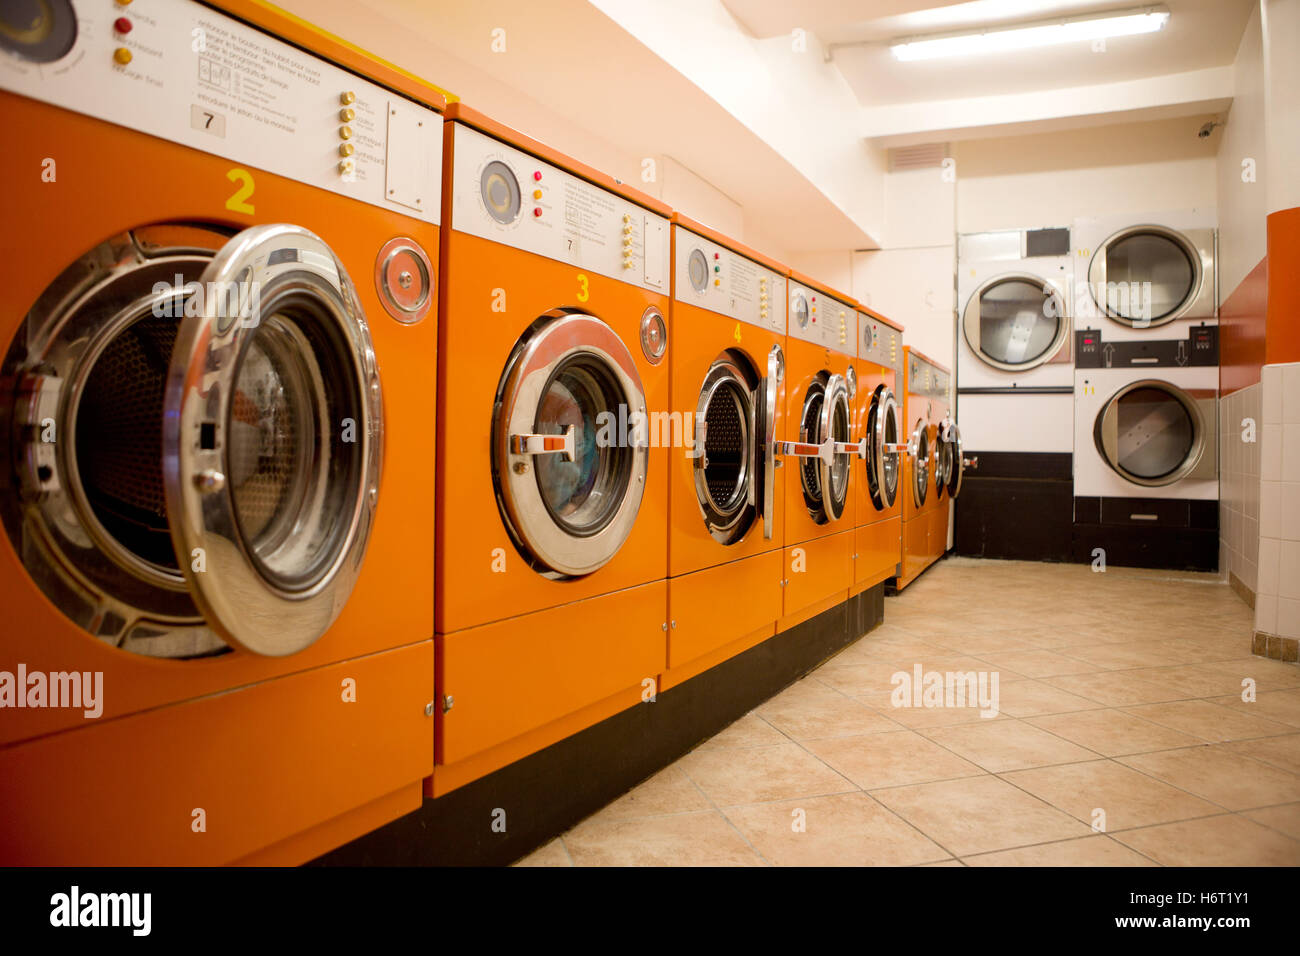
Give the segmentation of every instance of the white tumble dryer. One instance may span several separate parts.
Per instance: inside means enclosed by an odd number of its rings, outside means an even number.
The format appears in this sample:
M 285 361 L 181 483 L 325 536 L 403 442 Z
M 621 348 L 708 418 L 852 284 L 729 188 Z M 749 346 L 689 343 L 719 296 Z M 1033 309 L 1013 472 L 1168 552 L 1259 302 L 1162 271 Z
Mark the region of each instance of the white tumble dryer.
M 1073 410 L 1072 319 L 1073 259 L 1068 228 L 1043 228 L 972 233 L 959 236 L 957 266 L 958 343 L 957 348 L 957 392 L 966 447 L 984 452 L 1070 452 Z
M 1110 216 L 1075 220 L 1072 232 L 1075 269 L 1075 327 L 1102 330 L 1109 341 L 1158 337 L 1184 338 L 1187 325 L 1217 325 L 1218 307 L 1218 270 L 1216 214 L 1212 207 L 1142 215 Z

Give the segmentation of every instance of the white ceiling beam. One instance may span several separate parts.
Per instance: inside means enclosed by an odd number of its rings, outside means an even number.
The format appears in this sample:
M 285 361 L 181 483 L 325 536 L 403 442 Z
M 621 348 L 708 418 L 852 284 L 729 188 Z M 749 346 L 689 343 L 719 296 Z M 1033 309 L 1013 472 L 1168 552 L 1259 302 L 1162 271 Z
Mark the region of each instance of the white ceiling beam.
M 1154 110 L 1190 114 L 1220 111 L 1233 94 L 1233 73 L 1231 65 L 1135 80 L 1012 94 L 884 105 L 860 110 L 859 129 L 862 136 L 878 145 L 896 145 L 909 141 L 952 140 L 987 134 L 990 128 L 1044 124 L 1041 128 L 1064 128 L 1063 122 L 1079 126 L 1093 125 L 1098 117 L 1108 117 L 1121 122 L 1125 114 Z

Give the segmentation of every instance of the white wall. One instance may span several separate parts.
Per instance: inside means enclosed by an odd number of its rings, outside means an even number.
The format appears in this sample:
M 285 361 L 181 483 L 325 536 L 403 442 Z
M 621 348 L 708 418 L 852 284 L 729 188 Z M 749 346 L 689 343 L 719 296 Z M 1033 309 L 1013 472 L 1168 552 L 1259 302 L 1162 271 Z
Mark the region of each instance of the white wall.
M 1235 93 L 1233 103 L 1228 114 L 1218 155 L 1217 200 L 1220 234 L 1219 260 L 1221 300 L 1227 298 L 1266 254 L 1267 184 L 1271 171 L 1265 145 L 1265 105 L 1263 52 L 1260 11 L 1256 8 L 1244 32 L 1233 68 Z M 1242 181 L 1243 161 L 1254 161 L 1256 182 Z

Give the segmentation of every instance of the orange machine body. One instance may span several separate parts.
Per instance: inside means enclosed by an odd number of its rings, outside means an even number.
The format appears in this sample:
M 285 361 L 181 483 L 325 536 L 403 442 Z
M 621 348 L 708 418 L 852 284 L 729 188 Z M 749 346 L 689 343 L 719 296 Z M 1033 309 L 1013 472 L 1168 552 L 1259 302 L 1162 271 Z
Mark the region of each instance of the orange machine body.
M 903 430 L 916 452 L 904 457 L 904 479 L 900 494 L 903 500 L 902 571 L 896 582 L 900 590 L 941 557 L 947 549 L 950 503 L 946 477 L 940 470 L 940 426 L 947 415 L 949 407 L 950 372 L 912 347 L 904 347 L 904 375 Z
M 797 272 L 790 273 L 787 328 L 785 440 L 787 453 L 791 444 L 830 446 L 823 459 L 786 454 L 782 469 L 786 503 L 786 527 L 783 575 L 783 613 L 777 629 L 784 630 L 847 599 L 854 575 L 855 520 L 853 455 L 847 450 L 852 441 L 852 400 L 847 393 L 856 337 L 856 306 L 853 299 Z
M 659 443 L 631 454 L 620 446 L 603 465 L 593 429 L 591 395 L 621 392 L 637 413 L 668 413 L 669 211 L 659 203 L 457 103 L 447 111 L 444 197 L 437 504 L 437 764 L 429 792 L 438 796 L 651 696 L 664 666 L 667 628 L 668 448 Z M 610 522 L 578 535 L 570 524 L 603 495 L 619 509 Z M 619 467 L 627 473 L 624 482 L 600 483 Z M 632 492 L 640 492 L 639 506 L 621 510 Z M 558 487 L 570 496 L 559 504 L 549 497 Z M 571 452 L 559 452 L 570 426 Z M 593 494 L 579 499 L 589 477 Z M 616 423 L 613 441 L 626 442 Z
M 268 171 L 256 165 L 149 134 L 4 90 L 0 106 L 16 141 L 0 161 L 6 180 L 19 184 L 7 206 L 12 223 L 42 224 L 39 243 L 17 227 L 6 231 L 0 253 L 5 270 L 0 313 L 0 352 L 9 348 L 41 293 L 72 263 L 108 238 L 152 226 L 151 236 L 186 238 L 184 223 L 214 225 L 231 234 L 263 222 L 297 224 L 321 237 L 347 269 L 370 330 L 382 389 L 384 454 L 368 550 L 346 604 L 329 628 L 307 649 L 280 658 L 238 650 L 190 659 L 153 658 L 111 646 L 78 625 L 34 581 L 9 535 L 0 535 L 0 590 L 5 618 L 0 628 L 0 672 L 76 673 L 102 681 L 101 716 L 91 719 L 78 708 L 16 707 L 11 696 L 0 720 L 0 864 L 151 865 L 302 862 L 419 806 L 422 781 L 432 770 L 433 719 L 425 712 L 433 697 L 433 504 L 428 478 L 433 474 L 437 308 L 413 323 L 399 323 L 385 312 L 376 283 L 376 256 L 394 236 L 412 239 L 437 263 L 440 235 L 437 223 Z M 294 41 L 296 50 L 242 24 L 222 20 L 233 30 L 290 58 L 328 57 L 348 72 L 319 60 L 326 118 L 322 132 L 303 116 L 298 143 L 335 149 L 339 94 L 355 86 L 357 103 L 375 106 L 389 89 L 357 78 L 390 79 L 387 69 L 370 70 L 364 57 L 258 5 L 232 4 L 244 17 Z M 113 66 L 107 24 L 99 32 L 79 34 L 68 59 L 84 55 L 115 102 L 127 103 L 151 77 L 173 77 L 169 60 L 147 60 L 137 71 Z M 443 99 L 436 90 L 403 80 L 402 102 L 438 122 Z M 0 419 L 12 425 L 14 369 L 6 368 Z M 166 23 L 143 24 L 131 41 L 149 45 L 149 30 L 175 24 L 176 7 Z M 16 496 L 12 463 L 5 460 L 0 496 Z M 207 23 L 221 15 L 189 5 Z M 195 70 L 186 43 L 183 77 Z
M 902 461 L 907 455 L 890 451 L 883 446 L 904 443 L 901 402 L 903 382 L 903 328 L 864 306 L 859 308 L 857 319 L 856 395 L 853 403 L 855 440 L 865 441 L 864 454 L 852 463 L 855 473 L 851 482 L 855 511 L 854 579 L 850 591 L 855 595 L 896 575 L 901 551 L 902 519 Z M 877 467 L 876 455 L 883 455 L 885 468 Z M 896 484 L 890 488 L 891 474 Z
M 780 613 L 785 502 L 772 444 L 781 431 L 785 404 L 783 367 L 786 342 L 786 268 L 759 253 L 679 214 L 673 217 L 672 410 L 682 416 L 684 438 L 670 449 L 669 624 L 667 668 L 660 682 L 664 690 L 772 636 Z

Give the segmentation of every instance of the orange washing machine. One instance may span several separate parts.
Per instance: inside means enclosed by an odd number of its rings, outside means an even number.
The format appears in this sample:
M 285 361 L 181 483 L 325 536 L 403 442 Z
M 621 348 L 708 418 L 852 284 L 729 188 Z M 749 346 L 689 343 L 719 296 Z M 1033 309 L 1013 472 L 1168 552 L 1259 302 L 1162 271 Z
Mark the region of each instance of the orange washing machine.
M 768 258 L 679 214 L 673 218 L 672 411 L 684 416 L 683 439 L 670 450 L 669 629 L 667 668 L 660 685 L 668 688 L 772 636 L 782 612 L 780 588 L 785 506 L 774 449 L 784 413 L 784 358 L 786 315 L 786 269 Z
M 434 456 L 436 313 L 442 94 L 260 5 L 229 3 L 242 19 L 184 0 L 133 10 L 88 1 L 44 3 L 20 24 L 0 12 L 0 101 L 12 141 L 1 157 L 11 223 L 42 224 L 39 243 L 28 228 L 5 230 L 0 318 L 0 582 L 5 618 L 0 636 L 0 864 L 148 865 L 301 862 L 417 807 L 432 767 Z
M 903 434 L 898 397 L 902 395 L 903 329 L 873 311 L 862 306 L 857 313 L 856 399 L 853 404 L 853 434 L 859 438 L 859 455 L 853 466 L 856 473 L 851 481 L 855 511 L 854 576 L 849 595 L 855 596 L 897 575 L 901 551 L 902 505 L 900 493 L 902 459 L 907 447 Z
M 788 290 L 785 437 L 776 450 L 784 458 L 785 542 L 782 581 L 783 609 L 777 630 L 783 630 L 847 600 L 854 574 L 855 508 L 851 495 L 852 461 L 861 448 L 852 444 L 852 405 L 856 397 L 856 371 L 853 367 L 856 335 L 856 306 L 851 298 L 792 271 Z
M 908 436 L 908 452 L 903 461 L 903 520 L 901 572 L 896 579 L 896 587 L 900 591 L 947 551 L 950 510 L 950 481 L 961 471 L 954 469 L 954 442 L 941 439 L 941 424 L 948 424 L 950 372 L 908 345 L 904 350 L 904 394 L 903 423 Z
M 440 361 L 436 561 L 437 763 L 428 795 L 438 796 L 653 696 L 667 653 L 668 449 L 657 432 L 669 409 L 670 213 L 666 206 L 457 103 L 448 108 Z

